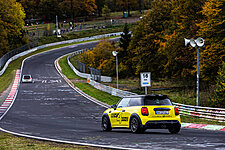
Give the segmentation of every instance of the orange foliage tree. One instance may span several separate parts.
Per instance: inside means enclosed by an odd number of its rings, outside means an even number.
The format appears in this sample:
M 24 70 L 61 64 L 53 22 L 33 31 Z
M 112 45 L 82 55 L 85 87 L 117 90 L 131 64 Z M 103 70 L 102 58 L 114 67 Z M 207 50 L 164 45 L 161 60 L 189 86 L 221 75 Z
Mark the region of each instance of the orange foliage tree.
M 65 13 L 69 16 L 73 16 L 74 19 L 74 16 L 88 16 L 90 13 L 95 12 L 96 8 L 97 9 L 96 3 L 95 5 L 95 0 L 63 0 L 60 4 L 62 10 L 64 14 Z
M 1 14 L 0 21 L 0 57 L 11 49 L 17 48 L 23 44 L 22 37 L 23 39 L 22 33 L 22 29 L 24 25 L 24 21 L 25 15 L 24 10 L 20 3 L 16 2 L 16 0 L 0 0 L 0 16 Z
M 97 45 L 93 50 L 93 51 L 88 50 L 88 51 L 82 54 L 78 59 L 81 62 L 86 64 L 86 66 L 98 69 L 100 69 L 103 75 L 114 76 L 115 74 L 115 59 L 113 55 L 112 56 L 112 51 L 116 50 L 116 47 L 107 40 L 104 39 L 98 44 Z
M 139 73 L 144 71 L 148 71 L 152 72 L 153 77 L 160 77 L 163 70 L 163 65 L 167 59 L 168 58 L 164 57 L 162 53 L 161 54 L 159 50 L 160 44 L 160 39 L 162 39 L 163 33 L 164 30 L 168 28 L 168 23 L 170 20 L 170 15 L 171 5 L 170 1 L 160 0 L 155 0 L 152 5 L 152 8 L 150 12 L 143 17 L 136 27 L 133 32 L 133 37 L 131 38 L 131 42 L 129 46 L 128 51 L 129 58 L 126 64 L 128 65 L 129 69 L 129 73 L 132 75 L 137 74 L 135 75 L 139 75 Z
M 204 19 L 198 24 L 199 28 L 198 35 L 204 38 L 205 40 L 206 47 L 202 50 L 200 52 L 200 63 L 200 67 L 201 75 L 207 80 L 215 81 L 215 77 L 217 74 L 220 65 L 221 66 L 222 65 L 222 61 L 225 61 L 225 8 L 225 1 L 223 0 L 207 0 L 201 12 L 204 15 Z

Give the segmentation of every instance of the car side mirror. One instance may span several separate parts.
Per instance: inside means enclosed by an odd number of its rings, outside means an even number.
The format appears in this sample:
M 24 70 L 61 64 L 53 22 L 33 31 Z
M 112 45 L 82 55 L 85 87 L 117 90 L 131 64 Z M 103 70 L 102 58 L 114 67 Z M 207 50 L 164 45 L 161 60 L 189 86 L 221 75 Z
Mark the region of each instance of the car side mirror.
M 115 111 L 117 107 L 115 104 L 110 107 L 113 108 Z

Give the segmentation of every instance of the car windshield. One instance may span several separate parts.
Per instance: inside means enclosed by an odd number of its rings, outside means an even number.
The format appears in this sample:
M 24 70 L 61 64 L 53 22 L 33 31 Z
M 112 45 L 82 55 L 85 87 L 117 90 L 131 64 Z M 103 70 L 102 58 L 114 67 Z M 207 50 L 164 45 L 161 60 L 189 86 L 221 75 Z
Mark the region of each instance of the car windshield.
M 158 97 L 148 96 L 144 98 L 144 105 L 170 105 L 171 106 L 172 105 L 171 101 L 167 98 L 163 97 Z
M 24 79 L 30 79 L 32 77 L 28 76 L 24 76 Z

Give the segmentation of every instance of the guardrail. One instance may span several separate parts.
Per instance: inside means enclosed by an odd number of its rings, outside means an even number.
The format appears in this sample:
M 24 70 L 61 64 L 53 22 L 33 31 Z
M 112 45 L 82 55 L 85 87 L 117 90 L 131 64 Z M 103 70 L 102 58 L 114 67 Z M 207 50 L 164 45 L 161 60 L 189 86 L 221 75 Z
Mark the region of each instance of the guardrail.
M 185 115 L 194 116 L 201 118 L 203 118 L 211 120 L 216 120 L 220 122 L 225 122 L 225 109 L 221 108 L 202 107 L 198 106 L 194 106 L 181 104 L 177 103 L 173 103 L 179 110 L 181 114 Z
M 106 92 L 114 96 L 117 96 L 122 98 L 123 97 L 131 95 L 136 95 L 138 94 L 127 91 L 120 90 L 109 86 L 104 85 L 93 80 L 90 80 L 89 84 L 96 88 L 97 89 L 101 90 L 102 91 Z
M 74 52 L 67 57 L 67 60 L 69 65 L 76 75 L 77 75 L 83 78 L 89 78 L 90 80 L 91 75 L 86 73 L 82 73 L 80 72 L 74 67 L 70 61 L 70 58 L 76 55 L 84 53 L 84 52 L 88 50 L 84 49 L 81 49 L 83 50 L 79 50 Z M 101 81 L 104 82 L 112 82 L 112 78 L 110 77 L 105 76 L 101 76 Z
M 1 59 L 5 59 L 3 60 L 8 62 L 1 62 L 2 67 L 3 67 L 1 71 L 0 72 L 0 76 L 4 73 L 8 66 L 10 62 L 18 58 L 23 56 L 40 49 L 44 48 L 58 45 L 63 44 L 79 42 L 98 39 L 105 37 L 118 36 L 122 34 L 124 32 L 119 32 L 115 33 L 111 33 L 102 35 L 100 35 L 89 37 L 83 38 L 70 40 L 58 42 L 47 44 L 41 46 L 35 47 L 34 48 L 30 47 L 28 47 L 33 49 L 26 50 L 21 53 L 21 52 L 14 53 L 16 54 L 12 56 L 11 55 L 6 59 L 5 57 L 0 58 Z M 3 66 L 4 64 L 4 68 Z
M 35 41 L 24 45 L 23 46 L 10 51 L 4 55 L 0 58 L 0 68 L 2 68 L 9 59 L 14 56 L 20 53 L 32 48 L 37 46 L 38 45 L 38 41 Z

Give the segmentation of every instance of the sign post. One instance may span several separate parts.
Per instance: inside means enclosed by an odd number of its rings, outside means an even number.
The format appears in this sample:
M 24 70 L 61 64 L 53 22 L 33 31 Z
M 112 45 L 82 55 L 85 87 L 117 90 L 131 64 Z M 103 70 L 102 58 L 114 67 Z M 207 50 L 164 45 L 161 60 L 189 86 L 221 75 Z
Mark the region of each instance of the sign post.
M 145 73 L 140 73 L 141 81 L 141 87 L 145 87 L 145 95 L 147 95 L 147 87 L 150 87 L 151 85 L 151 73 L 149 72 L 143 72 Z

